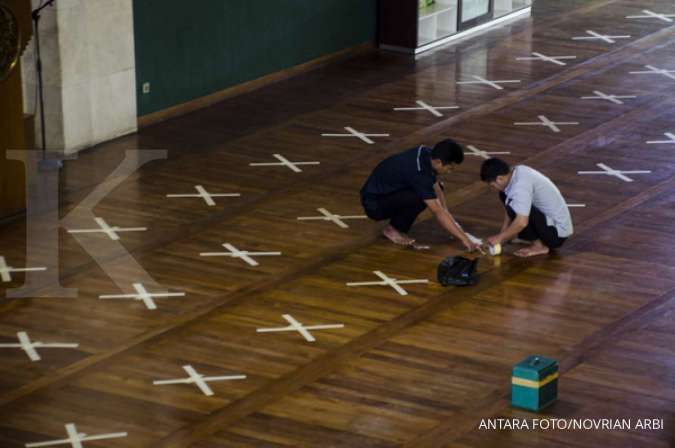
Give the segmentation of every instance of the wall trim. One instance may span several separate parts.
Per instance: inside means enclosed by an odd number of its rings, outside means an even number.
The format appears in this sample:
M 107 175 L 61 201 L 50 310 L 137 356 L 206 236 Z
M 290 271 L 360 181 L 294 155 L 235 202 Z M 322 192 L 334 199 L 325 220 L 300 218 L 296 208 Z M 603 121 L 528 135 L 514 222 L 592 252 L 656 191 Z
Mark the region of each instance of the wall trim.
M 236 85 L 227 88 L 171 107 L 138 117 L 138 129 L 142 128 L 207 107 L 226 99 L 256 90 L 269 85 L 318 68 L 333 62 L 351 57 L 364 52 L 375 49 L 376 45 L 374 41 L 369 41 L 364 43 L 322 56 L 304 63 L 297 65 Z

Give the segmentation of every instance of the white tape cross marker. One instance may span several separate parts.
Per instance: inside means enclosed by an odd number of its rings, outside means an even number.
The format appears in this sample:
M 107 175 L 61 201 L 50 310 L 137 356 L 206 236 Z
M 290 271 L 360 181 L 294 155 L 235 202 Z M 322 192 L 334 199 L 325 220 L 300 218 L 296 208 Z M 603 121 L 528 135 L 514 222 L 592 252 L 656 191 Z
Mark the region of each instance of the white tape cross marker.
M 629 35 L 620 35 L 616 36 L 600 34 L 594 31 L 590 30 L 586 30 L 586 33 L 590 36 L 581 36 L 573 37 L 572 40 L 602 40 L 605 42 L 612 44 L 616 43 L 615 39 L 626 39 L 632 37 Z
M 251 266 L 257 266 L 260 264 L 251 256 L 279 256 L 283 254 L 280 252 L 258 252 L 242 251 L 238 249 L 230 243 L 225 243 L 221 245 L 226 248 L 230 252 L 204 252 L 200 253 L 200 256 L 211 257 L 224 256 L 226 257 L 239 258 Z
M 344 328 L 344 324 L 336 324 L 318 325 L 306 326 L 302 324 L 289 314 L 285 314 L 281 316 L 291 325 L 285 327 L 265 328 L 259 328 L 256 330 L 258 333 L 279 332 L 296 331 L 302 335 L 306 341 L 313 342 L 316 340 L 309 330 L 315 331 L 316 330 L 331 329 Z
M 630 99 L 637 98 L 637 96 L 631 95 L 615 95 L 605 94 L 603 91 L 593 90 L 594 96 L 585 96 L 580 99 L 587 100 L 593 100 L 595 99 L 606 100 L 616 104 L 625 104 L 621 99 Z
M 27 355 L 31 361 L 35 362 L 42 360 L 36 349 L 41 348 L 76 348 L 80 345 L 76 343 L 45 343 L 38 341 L 32 342 L 26 332 L 21 331 L 17 333 L 17 336 L 19 343 L 0 343 L 0 348 L 18 348 L 23 350 Z
M 432 106 L 423 101 L 419 100 L 415 102 L 421 107 L 399 107 L 392 109 L 395 111 L 410 111 L 425 110 L 437 117 L 441 117 L 444 115 L 439 111 L 442 110 L 459 109 L 459 106 Z
M 147 227 L 136 227 L 124 228 L 116 226 L 109 226 L 104 219 L 99 217 L 95 217 L 94 220 L 99 225 L 99 229 L 70 229 L 66 231 L 71 234 L 80 233 L 104 233 L 112 240 L 119 240 L 120 238 L 117 232 L 132 232 L 147 231 Z
M 380 271 L 372 271 L 375 275 L 382 279 L 382 281 L 366 282 L 350 282 L 345 284 L 350 287 L 365 286 L 390 286 L 401 295 L 408 295 L 407 291 L 398 285 L 404 284 L 408 284 L 429 283 L 428 279 L 399 280 L 388 276 Z
M 202 198 L 208 206 L 215 206 L 216 204 L 213 198 L 218 197 L 239 197 L 242 195 L 239 193 L 210 193 L 201 185 L 196 185 L 195 188 L 198 192 L 195 194 L 167 194 L 166 197 L 175 198 L 190 198 L 195 197 Z
M 142 283 L 133 283 L 133 287 L 136 291 L 136 293 L 124 294 L 119 294 L 99 295 L 99 299 L 132 299 L 142 301 L 148 309 L 153 310 L 158 309 L 153 299 L 154 298 L 179 297 L 185 296 L 184 292 L 149 293 Z
M 480 157 L 484 159 L 488 159 L 491 158 L 491 155 L 503 155 L 510 154 L 510 152 L 490 152 L 481 150 L 476 147 L 472 145 L 467 145 L 467 149 L 471 151 L 463 153 L 466 155 L 471 155 Z
M 292 162 L 280 154 L 272 154 L 280 162 L 249 163 L 249 166 L 284 166 L 297 173 L 303 172 L 302 171 L 298 166 L 305 165 L 318 165 L 321 163 L 317 161 L 296 162 Z
M 344 129 L 348 131 L 348 134 L 342 134 L 324 133 L 320 134 L 325 137 L 354 137 L 358 138 L 364 142 L 368 144 L 374 144 L 375 142 L 368 137 L 389 137 L 389 134 L 378 134 L 366 133 L 360 132 L 351 127 L 344 127 Z
M 519 57 L 515 59 L 519 61 L 536 60 L 548 62 L 556 64 L 557 65 L 564 66 L 568 65 L 564 62 L 561 61 L 564 60 L 576 59 L 576 56 L 548 56 L 541 53 L 536 52 L 532 52 L 533 57 Z
M 515 122 L 514 125 L 519 126 L 543 126 L 547 127 L 552 131 L 556 133 L 561 132 L 558 126 L 569 125 L 579 125 L 579 122 L 556 122 L 552 121 L 543 115 L 539 115 L 538 117 L 540 121 L 538 122 Z
M 675 14 L 666 14 L 656 13 L 650 10 L 641 10 L 645 15 L 639 15 L 625 16 L 626 19 L 640 19 L 644 18 L 661 20 L 665 22 L 672 23 L 674 17 L 675 19 Z
M 675 70 L 660 69 L 651 65 L 644 65 L 649 70 L 641 71 L 632 71 L 628 74 L 635 74 L 639 75 L 644 74 L 657 74 L 665 76 L 671 79 L 675 80 Z
M 604 171 L 578 171 L 578 174 L 583 175 L 592 174 L 607 175 L 616 177 L 626 182 L 632 182 L 634 180 L 624 174 L 649 174 L 652 172 L 648 170 L 632 170 L 628 171 L 622 170 L 617 170 L 613 169 L 606 165 L 602 163 L 595 164 Z
M 494 88 L 498 90 L 504 90 L 504 87 L 498 84 L 513 83 L 520 83 L 522 80 L 489 80 L 480 76 L 476 75 L 471 75 L 476 81 L 460 81 L 456 84 L 484 84 Z
M 675 144 L 675 134 L 674 134 L 670 132 L 667 132 L 663 134 L 669 139 L 667 140 L 660 140 L 648 141 L 645 143 L 649 144 L 653 144 L 657 145 L 662 144 Z
M 65 445 L 69 445 L 73 448 L 83 448 L 83 442 L 109 439 L 127 437 L 128 433 L 126 432 L 122 432 L 94 435 L 89 435 L 78 431 L 74 423 L 67 423 L 65 426 L 68 437 L 67 439 L 62 439 L 43 442 L 31 443 L 24 444 L 26 448 L 34 448 L 50 446 Z
M 198 373 L 191 365 L 185 365 L 181 367 L 188 374 L 188 378 L 183 378 L 164 380 L 159 380 L 153 381 L 153 385 L 191 384 L 195 384 L 204 395 L 210 396 L 214 395 L 214 393 L 207 382 L 225 381 L 247 379 L 246 375 L 237 375 L 215 376 L 207 377 Z
M 24 272 L 41 271 L 45 271 L 48 269 L 45 267 L 15 268 L 7 264 L 4 256 L 0 256 L 0 279 L 2 279 L 2 282 L 9 282 L 12 280 L 11 275 L 12 272 Z
M 368 217 L 364 215 L 347 215 L 347 216 L 330 213 L 327 209 L 323 208 L 319 208 L 317 209 L 323 216 L 298 217 L 297 220 L 320 220 L 333 222 L 333 223 L 342 228 L 346 228 L 350 227 L 342 220 L 357 219 L 365 219 Z

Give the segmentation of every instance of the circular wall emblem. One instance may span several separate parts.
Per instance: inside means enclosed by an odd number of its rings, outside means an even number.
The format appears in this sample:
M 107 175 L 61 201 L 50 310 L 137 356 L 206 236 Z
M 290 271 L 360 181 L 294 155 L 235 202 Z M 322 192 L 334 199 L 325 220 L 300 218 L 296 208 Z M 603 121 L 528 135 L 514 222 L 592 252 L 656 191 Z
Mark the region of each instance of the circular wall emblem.
M 21 39 L 18 24 L 16 18 L 10 9 L 5 5 L 0 2 L 0 81 L 4 80 L 11 72 L 17 64 L 19 56 Z

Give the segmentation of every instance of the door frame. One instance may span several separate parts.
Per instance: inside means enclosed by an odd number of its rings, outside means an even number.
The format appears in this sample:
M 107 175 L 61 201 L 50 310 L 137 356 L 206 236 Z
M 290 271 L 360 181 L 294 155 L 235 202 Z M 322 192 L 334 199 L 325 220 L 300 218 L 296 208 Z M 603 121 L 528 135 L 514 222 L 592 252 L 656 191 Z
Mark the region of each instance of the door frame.
M 462 22 L 463 6 L 464 0 L 458 0 L 458 7 L 457 28 L 458 32 L 466 30 L 474 27 L 481 24 L 492 20 L 494 12 L 494 0 L 488 0 L 488 12 L 480 16 L 474 18 L 466 22 Z

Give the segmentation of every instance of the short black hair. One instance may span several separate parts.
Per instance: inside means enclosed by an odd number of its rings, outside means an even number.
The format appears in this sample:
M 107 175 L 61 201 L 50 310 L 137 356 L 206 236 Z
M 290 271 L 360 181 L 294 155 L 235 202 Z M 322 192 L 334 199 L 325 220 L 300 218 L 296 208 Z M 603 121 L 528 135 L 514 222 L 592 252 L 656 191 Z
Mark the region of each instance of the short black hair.
M 451 163 L 460 164 L 464 161 L 464 151 L 460 144 L 451 139 L 446 139 L 437 143 L 432 150 L 431 154 L 431 158 L 441 160 L 443 165 L 447 165 Z
M 506 162 L 498 158 L 491 158 L 484 161 L 481 166 L 480 176 L 482 181 L 489 183 L 494 181 L 498 176 L 503 175 L 507 175 L 511 170 L 510 165 Z

